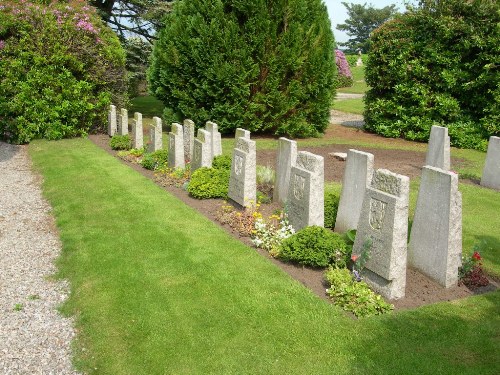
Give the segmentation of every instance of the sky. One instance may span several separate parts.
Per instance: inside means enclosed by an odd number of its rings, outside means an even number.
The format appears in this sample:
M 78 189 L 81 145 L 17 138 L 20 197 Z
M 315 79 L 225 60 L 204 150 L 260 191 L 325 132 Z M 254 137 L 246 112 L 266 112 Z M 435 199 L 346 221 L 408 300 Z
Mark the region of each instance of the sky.
M 391 4 L 395 4 L 399 11 L 401 12 L 405 10 L 404 3 L 409 1 L 401 0 L 333 0 L 323 0 L 328 9 L 329 16 L 332 24 L 332 28 L 337 42 L 346 42 L 349 38 L 345 32 L 342 32 L 336 29 L 337 24 L 344 23 L 348 17 L 346 9 L 344 5 L 342 5 L 342 1 L 352 4 L 367 4 L 367 6 L 371 5 L 375 8 L 382 8 Z

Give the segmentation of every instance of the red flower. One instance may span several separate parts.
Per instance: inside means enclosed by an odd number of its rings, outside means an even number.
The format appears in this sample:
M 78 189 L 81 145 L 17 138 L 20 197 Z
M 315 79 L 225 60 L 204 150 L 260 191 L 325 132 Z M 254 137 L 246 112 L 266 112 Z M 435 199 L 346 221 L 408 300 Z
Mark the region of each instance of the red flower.
M 482 259 L 481 258 L 480 254 L 476 251 L 475 251 L 472 256 L 472 258 L 474 261 L 478 261 Z
M 359 256 L 357 255 L 352 255 L 351 258 L 352 261 L 355 262 L 357 261 L 355 260 L 357 260 Z

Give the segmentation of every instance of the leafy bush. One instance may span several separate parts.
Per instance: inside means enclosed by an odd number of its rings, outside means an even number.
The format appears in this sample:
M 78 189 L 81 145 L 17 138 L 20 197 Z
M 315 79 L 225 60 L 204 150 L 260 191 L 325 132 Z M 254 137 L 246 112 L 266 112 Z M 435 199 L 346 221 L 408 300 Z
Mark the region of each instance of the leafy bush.
M 141 164 L 144 168 L 150 170 L 154 170 L 159 169 L 166 166 L 168 162 L 168 149 L 161 149 L 151 153 L 144 154 Z
M 230 174 L 230 170 L 209 168 L 204 167 L 198 169 L 192 174 L 188 189 L 189 194 L 195 198 L 199 199 L 220 198 L 227 198 Z
M 336 218 L 339 204 L 340 197 L 336 193 L 330 192 L 325 192 L 324 201 L 324 224 L 325 228 L 329 228 L 333 229 L 335 225 Z
M 217 169 L 225 169 L 230 171 L 231 170 L 231 166 L 232 160 L 230 156 L 226 155 L 218 155 L 220 156 L 215 156 L 212 162 L 212 168 Z
M 152 63 L 148 73 L 149 86 L 153 94 L 169 106 L 163 115 L 169 118 L 192 118 L 197 124 L 218 118 L 219 130 L 224 133 L 232 133 L 239 127 L 255 132 L 263 132 L 296 136 L 312 136 L 324 131 L 327 126 L 334 85 L 335 67 L 332 53 L 334 41 L 326 8 L 321 0 L 292 0 L 284 2 L 212 0 L 175 1 L 173 12 L 166 16 L 165 28 L 160 31 L 153 50 Z
M 255 222 L 254 230 L 252 233 L 252 241 L 256 247 L 266 249 L 270 254 L 270 255 L 275 257 L 279 255 L 281 245 L 284 240 L 294 234 L 295 232 L 293 228 L 290 224 L 286 216 L 271 215 L 267 223 L 263 218 L 258 218 Z
M 359 282 L 354 280 L 348 269 L 341 269 L 330 267 L 325 274 L 325 278 L 330 285 L 330 289 L 327 289 L 327 294 L 333 299 L 333 303 L 346 311 L 349 311 L 358 317 L 366 317 L 390 312 L 393 308 L 393 306 L 384 301 L 382 297 L 373 292 L 365 282 Z
M 419 7 L 414 8 L 386 23 L 372 33 L 370 58 L 366 68 L 366 80 L 370 87 L 365 100 L 365 129 L 390 137 L 399 137 L 420 141 L 428 141 L 431 126 L 437 124 L 448 127 L 452 146 L 485 149 L 488 136 L 500 134 L 500 75 L 498 71 L 498 60 L 500 41 L 498 26 L 500 19 L 500 2 L 493 0 L 444 0 L 440 1 L 422 0 Z
M 110 143 L 110 147 L 114 150 L 127 150 L 131 149 L 131 140 L 129 135 L 120 135 L 116 134 L 111 138 Z
M 349 65 L 343 52 L 339 50 L 335 50 L 336 59 L 336 63 L 338 74 L 336 80 L 336 87 L 338 88 L 345 87 L 349 87 L 353 85 L 353 79 L 351 71 Z
M 126 88 L 125 54 L 116 35 L 101 20 L 93 8 L 80 1 L 72 0 L 64 2 L 48 1 L 17 1 L 5 0 L 0 7 L 0 136 L 14 143 L 26 143 L 35 138 L 57 139 L 84 135 L 90 131 L 104 130 L 108 106 L 112 101 L 118 105 L 124 104 Z
M 347 252 L 346 244 L 340 235 L 322 227 L 316 226 L 311 226 L 305 228 L 283 241 L 278 257 L 283 260 L 305 265 L 316 267 L 325 267 L 331 264 L 340 267 L 345 267 L 349 256 Z

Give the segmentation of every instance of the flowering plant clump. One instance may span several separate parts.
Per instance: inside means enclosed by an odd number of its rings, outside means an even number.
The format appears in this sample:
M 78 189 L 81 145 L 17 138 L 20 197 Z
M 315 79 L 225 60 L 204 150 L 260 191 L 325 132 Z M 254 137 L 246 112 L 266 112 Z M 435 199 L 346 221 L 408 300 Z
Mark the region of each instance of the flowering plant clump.
M 475 288 L 488 285 L 489 281 L 485 275 L 483 270 L 481 261 L 482 259 L 480 254 L 477 250 L 478 246 L 476 245 L 473 250 L 472 255 L 467 255 L 462 257 L 462 265 L 459 269 L 459 277 L 460 283 L 462 283 L 468 287 Z
M 255 225 L 252 237 L 252 241 L 256 247 L 265 249 L 269 252 L 271 256 L 275 257 L 279 255 L 279 251 L 282 241 L 294 234 L 295 232 L 284 212 L 280 215 L 273 214 L 269 217 L 269 221 L 266 222 L 263 218 L 259 218 L 255 221 Z
M 172 168 L 165 166 L 155 171 L 154 180 L 163 186 L 170 186 L 183 187 L 189 180 L 191 176 L 191 172 L 190 163 L 186 163 L 185 168 Z
M 339 50 L 335 50 L 335 59 L 337 67 L 338 72 L 337 83 L 337 88 L 342 87 L 349 87 L 353 85 L 353 79 L 351 71 L 347 60 L 343 52 Z
M 0 9 L 0 100 L 0 136 L 14 143 L 26 143 L 35 138 L 57 139 L 78 136 L 101 129 L 106 120 L 107 107 L 112 101 L 119 106 L 125 103 L 126 84 L 125 53 L 116 35 L 103 22 L 95 9 L 82 0 L 52 1 L 4 0 Z
M 261 205 L 259 203 L 251 202 L 248 207 L 241 211 L 236 209 L 231 205 L 226 202 L 217 210 L 215 217 L 221 224 L 226 224 L 228 225 L 241 236 L 248 237 L 252 235 L 254 231 L 255 223 L 257 220 L 262 219 L 262 215 L 259 211 Z
M 370 257 L 371 244 L 372 244 L 370 239 L 367 239 L 363 244 L 361 254 L 351 254 L 352 267 L 352 271 L 354 279 L 359 282 L 362 281 L 361 272 L 364 268 Z

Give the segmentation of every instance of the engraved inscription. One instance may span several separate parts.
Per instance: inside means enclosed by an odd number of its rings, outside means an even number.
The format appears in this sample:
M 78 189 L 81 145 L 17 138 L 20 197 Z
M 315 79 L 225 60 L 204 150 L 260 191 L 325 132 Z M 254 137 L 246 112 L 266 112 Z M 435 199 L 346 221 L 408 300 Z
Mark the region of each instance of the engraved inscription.
M 304 198 L 305 180 L 305 178 L 301 176 L 296 174 L 295 176 L 294 174 L 293 185 L 293 193 L 295 198 L 300 201 Z
M 371 198 L 370 203 L 369 223 L 371 228 L 378 231 L 382 230 L 384 220 L 387 203 L 381 201 L 373 198 Z
M 236 148 L 241 150 L 242 151 L 246 153 L 249 153 L 249 147 L 248 142 L 247 142 L 243 139 L 238 139 L 237 141 Z
M 298 153 L 297 159 L 296 166 L 303 169 L 307 170 L 311 172 L 316 172 L 317 166 L 317 159 L 314 157 L 310 155 L 302 153 Z
M 194 161 L 196 164 L 197 165 L 201 165 L 201 161 L 202 145 L 198 143 L 195 142 L 194 147 Z
M 235 155 L 234 162 L 234 171 L 236 175 L 236 176 L 240 176 L 242 174 L 243 168 L 243 159 L 241 156 L 237 155 Z
M 395 196 L 400 196 L 401 192 L 401 180 L 397 176 L 380 172 L 378 172 L 374 175 L 372 183 L 372 187 L 376 189 Z

